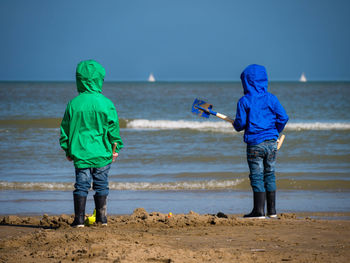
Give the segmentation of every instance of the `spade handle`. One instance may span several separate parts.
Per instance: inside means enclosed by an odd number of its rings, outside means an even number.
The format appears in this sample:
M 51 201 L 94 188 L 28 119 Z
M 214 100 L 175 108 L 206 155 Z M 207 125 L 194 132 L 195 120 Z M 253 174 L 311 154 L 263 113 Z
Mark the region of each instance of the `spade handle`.
M 281 147 L 284 141 L 285 137 L 285 136 L 283 133 L 277 141 L 277 149 L 278 151 Z
M 234 122 L 235 121 L 229 118 L 229 117 L 225 115 L 220 113 L 216 113 L 215 117 L 216 115 L 217 117 L 229 122 L 233 124 Z

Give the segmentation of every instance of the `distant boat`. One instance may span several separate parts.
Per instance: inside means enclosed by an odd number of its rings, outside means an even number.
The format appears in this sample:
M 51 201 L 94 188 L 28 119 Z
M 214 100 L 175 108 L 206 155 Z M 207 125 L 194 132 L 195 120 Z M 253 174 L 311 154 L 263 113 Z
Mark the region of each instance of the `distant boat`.
M 148 78 L 148 81 L 151 82 L 155 82 L 156 81 L 154 77 L 153 73 L 151 73 Z
M 302 82 L 307 82 L 307 80 L 304 72 L 303 72 L 300 77 L 299 81 Z

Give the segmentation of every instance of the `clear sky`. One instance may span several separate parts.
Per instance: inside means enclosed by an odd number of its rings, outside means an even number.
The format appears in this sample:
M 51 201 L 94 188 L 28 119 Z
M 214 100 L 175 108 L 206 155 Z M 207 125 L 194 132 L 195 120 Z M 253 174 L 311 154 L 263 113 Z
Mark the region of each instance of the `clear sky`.
M 107 69 L 106 81 L 146 81 L 151 71 L 157 80 L 166 81 L 239 81 L 240 72 L 248 65 L 254 63 L 265 65 L 270 80 L 298 80 L 303 71 L 309 80 L 350 80 L 350 0 L 172 0 L 68 0 L 0 0 L 0 80 L 38 80 L 43 81 L 74 80 L 75 67 L 79 61 L 87 59 L 96 59 Z

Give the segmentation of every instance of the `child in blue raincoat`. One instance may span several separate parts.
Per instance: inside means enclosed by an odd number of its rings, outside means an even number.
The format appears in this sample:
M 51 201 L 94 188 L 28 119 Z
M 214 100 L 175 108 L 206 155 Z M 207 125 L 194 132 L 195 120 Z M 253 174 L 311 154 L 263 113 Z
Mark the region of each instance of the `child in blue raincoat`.
M 237 106 L 236 117 L 233 126 L 237 132 L 244 130 L 244 141 L 247 145 L 247 159 L 250 172 L 249 178 L 253 192 L 254 206 L 251 213 L 244 215 L 245 218 L 265 218 L 265 198 L 267 205 L 267 216 L 272 217 L 276 217 L 275 201 L 276 196 L 275 168 L 277 149 L 277 140 L 280 134 L 283 130 L 289 118 L 276 96 L 267 91 L 268 83 L 267 73 L 265 67 L 254 64 L 249 66 L 241 73 L 241 80 L 244 91 L 244 96 L 238 101 Z

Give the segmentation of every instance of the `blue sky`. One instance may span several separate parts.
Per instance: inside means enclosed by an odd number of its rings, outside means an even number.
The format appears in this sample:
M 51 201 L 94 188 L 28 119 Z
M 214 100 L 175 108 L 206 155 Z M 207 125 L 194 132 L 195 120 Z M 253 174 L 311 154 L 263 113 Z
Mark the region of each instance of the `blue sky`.
M 297 80 L 304 71 L 309 80 L 350 80 L 350 0 L 247 0 L 243 1 L 227 0 L 145 0 L 104 1 L 78 0 L 73 1 L 33 0 L 1 0 L 0 5 L 0 80 L 38 80 L 43 81 L 74 80 L 75 67 L 79 61 L 86 59 L 96 59 L 107 69 L 106 81 L 142 81 L 147 79 L 150 72 L 154 73 L 156 79 L 163 81 L 239 81 L 239 75 L 246 66 L 253 63 L 262 64 L 267 68 L 270 80 Z

